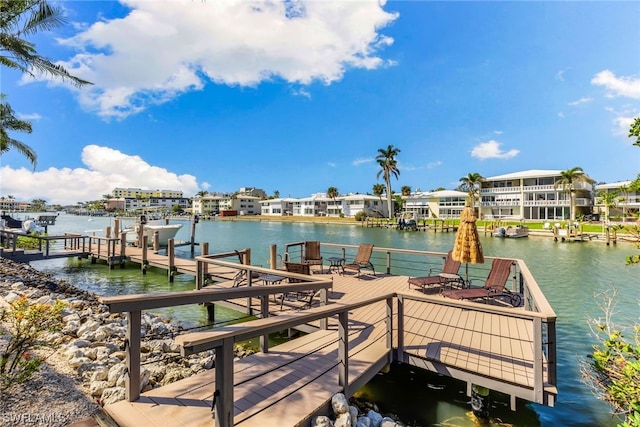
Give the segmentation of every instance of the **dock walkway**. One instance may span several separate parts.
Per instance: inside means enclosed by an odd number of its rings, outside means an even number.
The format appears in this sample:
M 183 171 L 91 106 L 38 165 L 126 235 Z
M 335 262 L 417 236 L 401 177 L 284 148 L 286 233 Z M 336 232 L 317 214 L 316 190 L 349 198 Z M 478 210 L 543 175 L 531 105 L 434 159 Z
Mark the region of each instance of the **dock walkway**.
M 328 305 L 297 311 L 285 306 L 283 310 L 269 297 L 269 317 L 236 326 L 229 336 L 244 336 L 250 328 L 258 337 L 268 329 L 273 332 L 280 324 L 285 331 L 298 318 L 310 318 L 301 322 L 314 327 L 316 331 L 236 362 L 230 367 L 233 386 L 227 393 L 233 395 L 231 423 L 222 425 L 255 426 L 308 425 L 311 416 L 328 412 L 331 396 L 340 391 L 350 395 L 374 376 L 388 363 L 397 360 L 454 377 L 472 384 L 478 384 L 512 395 L 512 408 L 516 408 L 516 398 L 552 405 L 557 393 L 555 386 L 555 315 L 498 305 L 463 302 L 442 298 L 435 289 L 433 296 L 409 289 L 406 276 L 389 274 L 367 275 L 358 278 L 349 274 L 328 273 L 316 274 L 312 277 L 325 277 L 333 281 Z M 122 426 L 161 426 L 174 419 L 176 425 L 198 426 L 212 424 L 211 406 L 220 371 L 212 370 L 142 394 L 138 400 L 119 402 L 104 408 Z M 259 298 L 233 297 L 223 300 L 239 309 L 260 311 L 265 305 L 251 303 Z M 223 282 L 198 292 L 216 293 L 239 292 L 230 282 Z M 320 312 L 344 313 L 329 317 L 327 330 L 319 327 Z M 253 287 L 266 292 L 272 289 L 282 292 L 287 285 Z M 176 337 L 176 341 L 189 348 L 189 338 Z M 526 267 L 522 273 L 529 279 Z

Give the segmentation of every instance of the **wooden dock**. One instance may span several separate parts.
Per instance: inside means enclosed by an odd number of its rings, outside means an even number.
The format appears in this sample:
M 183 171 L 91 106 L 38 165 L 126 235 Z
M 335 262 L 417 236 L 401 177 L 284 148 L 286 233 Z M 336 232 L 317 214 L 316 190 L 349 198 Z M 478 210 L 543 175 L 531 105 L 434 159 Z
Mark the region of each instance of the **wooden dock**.
M 127 295 L 101 298 L 112 312 L 126 312 L 128 321 L 127 399 L 104 408 L 122 426 L 207 425 L 226 426 L 307 426 L 312 416 L 329 413 L 330 399 L 338 391 L 350 396 L 390 362 L 399 361 L 466 381 L 470 393 L 472 383 L 511 395 L 511 407 L 515 410 L 518 399 L 553 406 L 557 393 L 555 315 L 524 262 L 517 259 L 510 290 L 521 294 L 525 306 L 514 308 L 494 298 L 490 304 L 452 300 L 440 296 L 437 288 L 426 290 L 427 294 L 409 288 L 406 275 L 390 274 L 396 268 L 406 269 L 407 258 L 414 258 L 424 272 L 441 265 L 444 254 L 428 252 L 375 247 L 372 259 L 378 273 L 356 276 L 314 267 L 314 274 L 307 276 L 250 265 L 250 249 L 208 255 L 206 246 L 202 247 L 202 255 L 190 260 L 176 258 L 170 245 L 165 256 L 145 246 L 131 247 L 124 240 L 91 236 L 72 236 L 56 251 L 42 250 L 50 258 L 58 251 L 105 261 L 111 266 L 122 265 L 125 261 L 138 263 L 143 273 L 150 267 L 167 270 L 170 281 L 175 274 L 194 275 L 196 284 L 193 291 L 146 295 Z M 216 350 L 216 369 L 140 394 L 140 321 L 142 311 L 185 304 L 222 304 L 260 317 L 249 322 L 176 337 L 185 354 L 210 349 Z M 310 309 L 300 310 L 302 304 L 286 301 L 281 305 L 278 297 L 287 291 L 310 290 L 319 292 L 316 304 Z M 259 336 L 262 352 L 234 362 L 232 343 Z M 305 330 L 307 335 L 268 349 L 268 334 L 289 329 Z M 333 255 L 350 260 L 358 246 L 321 243 L 325 261 Z M 302 283 L 269 285 L 260 279 L 264 274 L 305 279 Z M 475 264 L 469 268 L 475 283 L 481 282 L 489 270 Z M 285 245 L 286 258 L 295 261 L 303 242 Z M 276 252 L 273 246 L 271 265 L 275 267 Z M 246 281 L 234 280 L 240 272 Z
M 496 300 L 494 305 L 452 300 L 440 296 L 435 289 L 431 296 L 409 289 L 406 276 L 385 273 L 357 278 L 353 275 L 332 273 L 313 274 L 307 286 L 331 286 L 326 303 L 303 311 L 273 302 L 273 296 L 304 284 L 263 286 L 257 280 L 252 286 L 234 287 L 230 281 L 208 286 L 199 291 L 159 296 L 145 295 L 103 298 L 113 312 L 130 312 L 171 304 L 211 302 L 231 305 L 264 317 L 245 323 L 177 337 L 185 354 L 210 349 L 216 349 L 216 369 L 140 395 L 133 389 L 129 400 L 107 406 L 105 410 L 122 426 L 167 425 L 210 425 L 213 417 L 216 425 L 263 426 L 308 425 L 311 416 L 327 413 L 331 396 L 340 390 L 349 396 L 379 372 L 388 362 L 399 361 L 454 377 L 471 384 L 476 384 L 511 395 L 514 410 L 518 398 L 552 406 L 557 395 L 555 372 L 555 316 L 523 262 L 517 261 L 519 267 L 513 288 L 522 283 L 526 307 L 512 308 Z M 235 362 L 231 350 L 233 342 L 305 325 L 312 333 Z M 233 269 L 234 263 L 198 257 L 196 262 Z M 243 265 L 246 269 L 281 274 L 286 272 Z M 213 413 L 211 409 L 215 391 L 217 395 Z

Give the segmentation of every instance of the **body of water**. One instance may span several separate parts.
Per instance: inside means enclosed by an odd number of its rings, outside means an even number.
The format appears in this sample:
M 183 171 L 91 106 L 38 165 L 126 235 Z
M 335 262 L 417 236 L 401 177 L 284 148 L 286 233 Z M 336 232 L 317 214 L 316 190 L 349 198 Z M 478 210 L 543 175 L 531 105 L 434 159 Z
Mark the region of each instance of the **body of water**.
M 516 426 L 614 426 L 618 420 L 612 418 L 608 404 L 595 398 L 591 389 L 581 381 L 580 363 L 590 352 L 594 342 L 587 320 L 603 316 L 594 296 L 606 291 L 617 290 L 614 321 L 628 326 L 638 322 L 640 266 L 625 267 L 625 257 L 637 249 L 629 243 L 608 246 L 600 242 L 554 242 L 552 237 L 531 237 L 524 239 L 503 239 L 481 236 L 485 256 L 520 258 L 524 260 L 557 314 L 558 360 L 558 400 L 554 409 L 534 404 L 520 405 L 517 412 L 509 411 L 507 400 L 497 396 L 492 415 L 497 421 Z M 268 266 L 270 244 L 275 244 L 281 254 L 285 243 L 310 240 L 342 244 L 372 243 L 379 247 L 397 248 L 447 252 L 453 245 L 455 233 L 401 232 L 396 230 L 364 228 L 354 225 L 275 222 L 274 221 L 203 221 L 196 225 L 196 242 L 209 242 L 209 253 L 252 248 L 252 264 Z M 380 375 L 361 391 L 365 396 L 381 402 L 382 409 L 400 413 L 407 422 L 415 421 L 419 425 L 444 425 L 461 426 L 474 425 L 467 413 L 469 409 L 464 384 L 411 368 L 394 366 L 389 374 Z M 101 294 L 146 293 L 194 289 L 194 278 L 179 275 L 173 284 L 168 283 L 166 273 L 151 269 L 145 276 L 134 268 L 110 270 L 104 265 L 69 259 L 36 262 L 33 266 L 67 279 L 75 285 Z M 50 234 L 67 231 L 86 232 L 96 230 L 96 235 L 103 235 L 107 226 L 113 226 L 113 218 L 60 215 L 56 225 L 49 229 Z M 162 313 L 190 325 L 207 323 L 205 310 L 201 307 L 176 307 Z M 185 222 L 175 239 L 190 241 L 190 221 Z M 216 312 L 216 321 L 234 318 L 238 313 L 222 310 Z M 183 246 L 184 256 L 189 257 L 189 248 Z

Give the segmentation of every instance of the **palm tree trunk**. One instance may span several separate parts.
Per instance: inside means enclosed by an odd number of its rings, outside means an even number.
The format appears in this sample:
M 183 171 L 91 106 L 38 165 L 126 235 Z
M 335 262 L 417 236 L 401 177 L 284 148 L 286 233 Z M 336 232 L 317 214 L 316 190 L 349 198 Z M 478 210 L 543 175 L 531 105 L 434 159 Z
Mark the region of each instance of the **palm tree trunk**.
M 390 178 L 386 178 L 387 189 L 387 193 L 388 213 L 388 218 L 391 219 L 392 217 L 393 212 L 392 207 L 392 200 L 391 189 Z

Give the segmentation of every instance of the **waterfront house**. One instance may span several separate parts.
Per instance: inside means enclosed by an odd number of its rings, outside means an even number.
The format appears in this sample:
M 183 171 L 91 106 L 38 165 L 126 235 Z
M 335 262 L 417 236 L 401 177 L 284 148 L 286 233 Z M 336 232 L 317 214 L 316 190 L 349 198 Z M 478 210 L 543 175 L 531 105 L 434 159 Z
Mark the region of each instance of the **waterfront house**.
M 388 217 L 388 208 L 386 203 L 386 199 L 371 195 L 365 194 L 350 194 L 338 198 L 342 203 L 342 210 L 345 217 L 353 217 L 360 212 L 365 212 L 368 217 Z
M 327 216 L 327 207 L 328 203 L 331 199 L 324 193 L 316 193 L 311 196 L 306 198 L 294 199 L 293 204 L 293 216 Z
M 480 189 L 480 216 L 486 219 L 497 219 L 506 218 L 532 220 L 561 220 L 570 218 L 570 194 L 561 187 L 555 185 L 561 177 L 562 170 L 529 170 L 485 178 Z M 590 214 L 593 204 L 592 187 L 593 180 L 587 176 L 588 182 L 574 182 L 576 216 Z
M 596 194 L 594 205 L 596 212 L 607 214 L 607 218 L 616 218 L 620 217 L 623 221 L 628 217 L 632 217 L 640 211 L 640 192 L 628 188 L 633 181 L 620 181 L 611 183 L 601 184 L 595 186 Z M 596 196 L 601 193 L 612 193 L 613 191 L 617 194 L 614 205 L 607 208 L 603 202 L 603 198 Z
M 442 191 L 424 192 L 416 192 L 404 197 L 405 203 L 404 212 L 417 220 L 427 218 L 459 218 L 461 212 L 465 206 L 468 198 L 468 193 L 454 190 L 440 190 Z
M 285 216 L 293 214 L 293 204 L 296 199 L 290 198 L 277 198 L 271 199 L 262 200 L 259 202 L 261 206 L 261 215 L 270 216 Z

